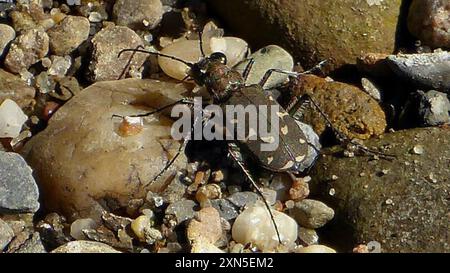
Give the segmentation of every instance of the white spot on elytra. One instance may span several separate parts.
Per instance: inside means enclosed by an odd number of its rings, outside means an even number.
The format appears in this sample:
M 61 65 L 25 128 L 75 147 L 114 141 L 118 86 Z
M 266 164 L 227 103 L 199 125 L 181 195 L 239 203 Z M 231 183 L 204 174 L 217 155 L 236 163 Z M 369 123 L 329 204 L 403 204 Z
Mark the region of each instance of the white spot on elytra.
M 261 137 L 261 140 L 266 143 L 272 144 L 275 143 L 275 138 L 272 136 L 268 136 L 270 137 Z
M 285 118 L 283 117 L 288 116 L 290 115 L 286 112 L 277 112 L 277 116 L 280 118 Z
M 295 161 L 288 161 L 285 166 L 280 169 L 284 170 L 289 169 L 293 167 L 295 163 L 293 162 Z
M 274 158 L 271 156 L 267 158 L 267 161 L 269 165 L 273 162 Z
M 306 142 L 304 139 L 300 138 L 299 141 L 301 144 L 305 144 Z
M 305 159 L 305 155 L 301 155 L 303 156 L 299 156 L 295 158 L 296 162 L 300 162 L 304 160 Z
M 287 135 L 288 133 L 288 126 L 287 125 L 283 127 L 282 126 L 281 131 L 283 135 Z

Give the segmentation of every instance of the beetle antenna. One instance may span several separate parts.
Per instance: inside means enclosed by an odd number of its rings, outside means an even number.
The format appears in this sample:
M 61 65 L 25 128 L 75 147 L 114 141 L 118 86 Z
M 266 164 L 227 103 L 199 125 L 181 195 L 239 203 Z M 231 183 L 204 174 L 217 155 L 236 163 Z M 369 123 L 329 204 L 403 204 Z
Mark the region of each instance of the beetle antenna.
M 202 56 L 202 58 L 205 58 L 206 55 L 205 54 L 203 46 L 203 38 L 202 40 L 203 35 L 203 31 L 201 29 L 198 33 L 199 37 L 199 43 L 200 49 Z
M 147 54 L 154 55 L 171 59 L 182 63 L 190 67 L 191 69 L 194 65 L 194 64 L 181 59 L 174 56 L 163 54 L 158 52 L 154 52 L 145 50 L 137 49 L 124 49 L 120 51 L 118 55 L 118 58 L 120 58 L 123 53 L 128 52 L 135 52 L 143 53 Z

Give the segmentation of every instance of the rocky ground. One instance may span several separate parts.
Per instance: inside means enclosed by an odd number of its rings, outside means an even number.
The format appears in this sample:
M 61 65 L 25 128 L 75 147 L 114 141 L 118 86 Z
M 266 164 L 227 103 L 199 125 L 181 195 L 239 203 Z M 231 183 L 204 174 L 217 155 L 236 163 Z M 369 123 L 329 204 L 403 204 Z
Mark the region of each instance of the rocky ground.
M 0 2 L 0 252 L 16 253 L 45 252 L 65 253 L 80 252 L 232 252 L 270 252 L 323 253 L 346 252 L 450 252 L 450 52 L 450 4 L 445 0 L 420 1 L 346 0 L 339 1 L 209 0 L 20 0 Z M 202 39 L 206 55 L 219 50 L 227 55 L 228 65 L 242 72 L 250 57 L 256 60 L 246 84 L 257 83 L 268 69 L 275 68 L 300 72 L 312 69 L 311 73 L 294 78 L 281 75 L 273 78 L 265 85 L 285 108 L 307 94 L 328 118 L 335 131 L 312 104 L 299 107 L 292 114 L 304 123 L 298 123 L 322 154 L 316 162 L 313 147 L 305 161 L 305 173 L 294 179 L 286 174 L 271 174 L 250 162 L 252 173 L 258 180 L 265 199 L 271 207 L 284 245 L 279 245 L 273 224 L 261 198 L 249 184 L 220 141 L 193 141 L 168 170 L 155 181 L 151 181 L 176 154 L 181 144 L 169 136 L 173 121 L 168 110 L 139 120 L 119 117 L 146 113 L 203 90 L 191 82 L 183 82 L 187 66 L 172 60 L 131 52 L 118 55 L 122 49 L 142 48 L 175 56 L 194 63 L 201 58 L 198 30 L 203 30 Z

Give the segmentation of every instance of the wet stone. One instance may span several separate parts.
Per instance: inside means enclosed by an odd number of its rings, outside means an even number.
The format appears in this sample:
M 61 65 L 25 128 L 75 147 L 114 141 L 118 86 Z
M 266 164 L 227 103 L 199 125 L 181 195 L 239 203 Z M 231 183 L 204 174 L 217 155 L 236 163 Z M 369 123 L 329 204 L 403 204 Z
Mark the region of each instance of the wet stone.
M 424 44 L 434 48 L 443 47 L 450 47 L 450 3 L 446 0 L 425 1 L 421 0 L 414 0 L 411 4 L 408 17 L 408 27 L 411 33 L 422 41 Z
M 35 212 L 39 209 L 40 205 L 38 201 L 39 195 L 39 191 L 32 174 L 32 171 L 25 161 L 19 154 L 13 153 L 0 152 L 0 211 L 4 211 L 12 213 L 27 212 Z
M 445 51 L 437 51 L 433 53 L 411 54 L 406 54 L 392 55 L 387 58 L 389 65 L 397 75 L 415 84 L 420 88 L 425 88 L 434 89 L 443 92 L 450 93 L 450 53 Z
M 0 59 L 2 59 L 2 58 L 7 51 L 7 48 L 10 42 L 13 41 L 16 36 L 14 29 L 8 25 L 4 24 L 0 24 Z
M 334 216 L 334 211 L 329 207 L 323 203 L 319 201 L 308 199 L 295 203 L 295 207 L 289 210 L 289 214 L 295 219 L 300 226 L 308 228 L 314 229 L 322 227 L 331 220 Z
M 127 27 L 121 26 L 115 26 L 113 27 L 104 28 L 96 34 L 92 40 L 93 48 L 92 60 L 89 66 L 91 80 L 94 81 L 118 80 L 126 67 L 133 53 L 129 52 L 123 53 L 119 59 L 118 56 L 122 49 L 132 49 L 144 45 L 142 39 L 134 31 Z M 130 63 L 129 70 L 138 70 L 143 64 L 147 57 L 147 54 L 139 53 L 135 53 Z
M 115 2 L 113 12 L 113 18 L 117 25 L 127 26 L 132 29 L 141 29 L 145 28 L 152 29 L 156 27 L 162 19 L 163 13 L 163 8 L 162 4 L 160 0 L 119 0 Z
M 49 48 L 49 38 L 46 32 L 43 29 L 39 28 L 25 31 L 14 40 L 6 57 L 5 62 L 5 67 L 10 71 L 17 74 L 23 69 L 28 69 L 32 65 L 38 62 L 39 60 L 47 55 Z
M 419 115 L 422 120 L 422 125 L 427 126 L 435 126 L 447 123 L 450 123 L 450 106 L 449 95 L 445 93 L 440 92 L 433 90 L 426 92 L 420 92 L 421 95 L 419 107 Z

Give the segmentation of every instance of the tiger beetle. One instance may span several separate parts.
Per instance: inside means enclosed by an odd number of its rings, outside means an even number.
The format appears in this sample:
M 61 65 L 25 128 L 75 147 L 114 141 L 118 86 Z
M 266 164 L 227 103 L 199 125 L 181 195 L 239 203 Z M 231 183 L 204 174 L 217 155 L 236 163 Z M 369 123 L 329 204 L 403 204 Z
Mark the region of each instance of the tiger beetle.
M 259 112 L 259 106 L 265 106 L 269 109 L 265 115 L 267 123 L 271 122 L 268 117 L 273 114 L 277 116 L 279 124 L 278 128 L 279 144 L 278 148 L 272 151 L 261 151 L 261 144 L 267 144 L 274 140 L 269 137 L 258 136 L 255 140 L 250 139 L 227 142 L 229 155 L 244 173 L 263 200 L 269 213 L 277 235 L 279 243 L 282 244 L 281 237 L 272 212 L 269 206 L 242 156 L 242 151 L 249 153 L 261 167 L 275 173 L 299 174 L 312 165 L 318 155 L 319 151 L 295 119 L 288 114 L 271 95 L 265 95 L 264 86 L 273 73 L 282 73 L 291 76 L 298 76 L 298 73 L 276 69 L 269 69 L 258 84 L 249 85 L 245 84 L 254 62 L 251 58 L 242 74 L 227 65 L 227 56 L 221 52 L 215 52 L 207 57 L 203 50 L 202 40 L 200 37 L 200 49 L 203 58 L 198 63 L 191 63 L 175 57 L 156 52 L 147 51 L 139 48 L 122 50 L 118 56 L 125 52 L 139 52 L 171 59 L 182 63 L 189 67 L 188 77 L 192 78 L 198 86 L 205 86 L 214 103 L 224 109 L 226 105 L 240 105 L 245 106 L 254 105 Z M 179 104 L 192 104 L 192 101 L 186 98 L 151 112 L 132 117 L 146 117 Z M 188 136 L 180 146 L 177 154 L 168 162 L 166 166 L 150 183 L 159 178 L 177 158 L 187 144 L 189 138 Z M 250 131 L 249 122 L 245 122 L 246 133 Z M 194 126 L 203 121 L 194 119 Z M 275 113 L 271 113 L 270 109 L 280 109 Z M 310 153 L 314 153 L 314 160 L 310 159 Z M 267 106 L 277 106 L 272 108 Z

